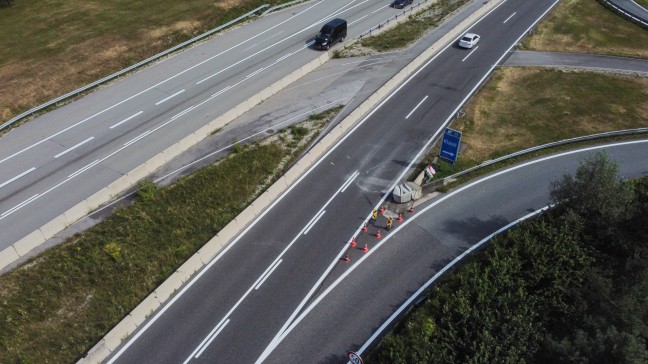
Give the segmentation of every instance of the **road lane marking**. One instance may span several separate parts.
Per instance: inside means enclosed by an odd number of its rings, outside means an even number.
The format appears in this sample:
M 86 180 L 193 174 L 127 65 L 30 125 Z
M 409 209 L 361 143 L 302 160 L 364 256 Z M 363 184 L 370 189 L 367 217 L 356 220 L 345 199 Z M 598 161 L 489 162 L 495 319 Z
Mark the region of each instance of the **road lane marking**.
M 90 163 L 69 175 L 68 174 L 68 178 L 72 178 L 75 177 L 90 168 L 97 164 L 100 160 L 98 159 Z
M 36 199 L 39 195 L 40 194 L 36 194 L 31 197 L 17 205 L 11 208 L 0 215 L 0 217 L 5 217 L 9 215 L 28 204 Z
M 139 112 L 117 123 L 109 127 L 111 129 L 113 129 L 118 126 L 140 115 L 144 112 L 143 111 L 139 111 Z
M 356 179 L 359 174 L 358 170 L 357 172 L 356 170 L 345 183 L 340 191 L 341 193 L 345 192 L 345 191 L 352 182 Z
M 33 167 L 29 169 L 10 179 L 1 184 L 0 183 L 0 188 L 1 188 L 26 175 L 29 173 L 30 173 L 36 169 L 37 168 Z
M 214 330 L 217 330 L 214 332 L 213 330 L 211 334 L 205 339 L 209 338 L 209 339 L 204 345 L 200 351 L 195 355 L 195 358 L 199 358 L 200 356 L 216 337 L 225 327 L 230 321 L 228 318 L 225 322 L 220 323 L 216 326 Z
M 504 22 L 503 20 L 503 24 L 507 23 L 509 19 L 510 20 L 515 14 L 516 16 L 516 12 L 515 12 L 509 16 Z
M 273 266 L 272 266 L 268 268 L 272 268 L 261 276 L 263 277 L 262 279 L 254 289 L 257 290 L 258 290 L 270 275 L 272 274 L 282 261 L 281 259 Z
M 181 94 L 187 90 L 183 89 L 179 91 L 159 101 L 155 103 L 156 106 L 161 104 L 178 95 Z
M 134 138 L 127 142 L 123 144 L 125 147 L 130 145 L 136 142 L 150 134 L 151 134 L 151 130 L 147 130 L 147 131 Z
M 408 119 L 428 97 L 428 95 L 426 95 L 411 111 L 405 118 L 406 119 Z
M 255 75 L 263 71 L 266 68 L 261 68 L 257 70 L 252 73 L 247 75 L 245 78 L 246 79 L 247 79 L 254 76 Z
M 479 47 L 480 46 L 476 46 L 463 60 L 462 58 L 462 62 L 463 62 L 469 58 Z
M 390 6 L 390 4 L 387 5 L 382 7 L 378 9 L 373 11 L 371 14 L 373 14 Z
M 186 114 L 191 111 L 195 108 L 195 106 L 191 106 L 177 114 L 172 117 L 171 118 L 172 121 Z
M 367 17 L 368 16 L 370 15 L 368 14 L 366 15 L 365 15 L 349 23 L 348 25 L 352 25 L 357 22 Z
M 92 136 L 83 141 L 80 142 L 64 151 L 54 156 L 55 159 L 60 157 L 79 147 L 95 138 Z
M 303 235 L 306 235 L 311 229 L 319 220 L 325 213 L 326 212 L 325 210 L 321 210 L 317 215 L 313 217 L 309 223 L 308 223 L 304 232 Z

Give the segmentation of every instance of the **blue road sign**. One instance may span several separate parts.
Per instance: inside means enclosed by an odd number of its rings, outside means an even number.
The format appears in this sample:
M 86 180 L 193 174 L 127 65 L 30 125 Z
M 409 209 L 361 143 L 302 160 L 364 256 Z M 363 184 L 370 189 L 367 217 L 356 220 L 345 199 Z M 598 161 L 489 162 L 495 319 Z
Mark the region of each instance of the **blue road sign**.
M 440 153 L 440 157 L 449 161 L 453 163 L 457 160 L 457 156 L 458 156 L 462 132 L 448 128 L 446 128 L 442 141 Z

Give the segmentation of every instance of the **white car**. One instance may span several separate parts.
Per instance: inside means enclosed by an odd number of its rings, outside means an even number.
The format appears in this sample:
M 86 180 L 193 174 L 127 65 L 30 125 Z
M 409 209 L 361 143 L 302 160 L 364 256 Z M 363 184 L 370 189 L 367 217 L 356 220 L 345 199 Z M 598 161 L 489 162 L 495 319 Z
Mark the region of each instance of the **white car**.
M 458 45 L 463 48 L 465 48 L 469 49 L 476 45 L 479 41 L 480 40 L 480 36 L 476 34 L 472 33 L 466 33 L 460 40 Z

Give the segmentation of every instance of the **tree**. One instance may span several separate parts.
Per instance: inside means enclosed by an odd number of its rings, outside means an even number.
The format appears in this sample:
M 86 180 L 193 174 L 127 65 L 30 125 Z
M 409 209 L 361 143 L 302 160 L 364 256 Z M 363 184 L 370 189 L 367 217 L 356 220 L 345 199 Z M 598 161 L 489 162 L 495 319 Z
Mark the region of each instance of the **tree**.
M 577 214 L 596 225 L 603 226 L 609 223 L 616 222 L 625 217 L 631 207 L 634 196 L 631 184 L 623 182 L 619 175 L 619 166 L 604 152 L 600 152 L 582 161 L 574 176 L 565 174 L 560 181 L 555 181 L 552 185 L 551 198 L 553 202 L 567 208 L 574 210 Z

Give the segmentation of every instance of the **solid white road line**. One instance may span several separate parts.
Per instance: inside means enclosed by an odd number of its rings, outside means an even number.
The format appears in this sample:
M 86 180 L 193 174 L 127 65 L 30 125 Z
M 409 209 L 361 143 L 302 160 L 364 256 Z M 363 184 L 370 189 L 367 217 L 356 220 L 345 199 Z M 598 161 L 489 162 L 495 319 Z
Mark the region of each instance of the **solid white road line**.
M 216 337 L 225 327 L 230 321 L 230 319 L 228 319 L 223 323 L 218 325 L 217 328 L 218 328 L 216 332 L 212 335 L 202 348 L 195 356 L 195 358 L 198 358 L 211 343 Z
M 181 94 L 187 90 L 183 89 L 179 91 L 159 101 L 155 103 L 156 106 L 161 104 L 178 95 Z
M 117 123 L 111 126 L 110 125 L 110 129 L 112 129 L 134 118 L 142 114 L 143 112 L 144 111 L 139 111 L 139 112 Z
M 311 229 L 325 213 L 326 212 L 325 210 L 321 210 L 317 215 L 313 217 L 309 223 L 308 223 L 303 235 L 306 235 Z
M 1 184 L 0 183 L 0 188 L 1 188 L 24 176 L 33 171 L 37 168 L 33 167 L 29 169 L 10 179 Z
M 83 141 L 80 142 L 64 151 L 54 156 L 55 159 L 60 157 L 64 155 L 77 148 L 95 138 L 92 136 Z
M 516 16 L 516 12 L 515 12 L 509 16 L 504 22 L 503 20 L 503 24 L 507 23 L 509 19 L 510 20 L 515 14 Z
M 151 130 L 147 130 L 147 131 L 141 134 L 136 137 L 125 143 L 124 142 L 124 146 L 128 146 L 136 142 L 150 134 L 151 134 L 152 131 Z
M 366 15 L 365 15 L 349 23 L 348 25 L 352 25 L 357 22 L 367 17 L 368 16 L 370 15 L 368 14 Z
M 170 118 L 172 119 L 169 120 L 174 120 L 186 114 L 195 108 L 195 106 L 191 106 L 177 114 Z
M 480 46 L 476 46 L 463 60 L 462 58 L 462 62 L 463 62 L 469 58 L 479 47 Z
M 258 290 L 270 275 L 272 274 L 282 261 L 281 259 L 273 266 L 272 267 L 268 273 L 263 276 L 263 278 L 254 289 L 257 290 Z
M 428 95 L 426 95 L 411 111 L 405 118 L 406 119 L 408 119 L 417 109 L 428 97 Z
M 387 5 L 386 5 L 378 9 L 373 11 L 372 14 L 373 14 L 386 8 L 390 6 L 389 4 Z
M 0 217 L 4 217 L 9 215 L 36 199 L 39 195 L 37 194 L 35 195 L 15 206 L 1 214 Z
M 349 178 L 345 183 L 340 191 L 341 193 L 345 192 L 345 191 L 352 182 L 356 179 L 359 174 L 358 170 L 357 172 L 356 170 Z
M 68 174 L 68 178 L 72 178 L 78 175 L 95 165 L 99 163 L 100 160 L 98 159 L 90 163 L 69 175 Z

